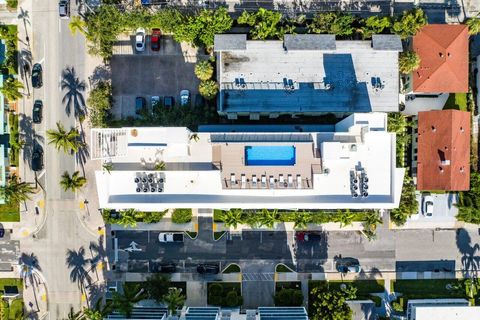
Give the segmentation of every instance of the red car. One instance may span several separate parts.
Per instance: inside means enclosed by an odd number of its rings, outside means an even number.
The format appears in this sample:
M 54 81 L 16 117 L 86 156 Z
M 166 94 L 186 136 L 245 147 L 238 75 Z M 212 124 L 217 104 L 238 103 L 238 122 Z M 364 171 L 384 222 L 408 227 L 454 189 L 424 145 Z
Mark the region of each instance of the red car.
M 160 47 L 160 39 L 161 33 L 160 29 L 152 29 L 151 40 L 151 49 L 154 51 L 159 51 Z

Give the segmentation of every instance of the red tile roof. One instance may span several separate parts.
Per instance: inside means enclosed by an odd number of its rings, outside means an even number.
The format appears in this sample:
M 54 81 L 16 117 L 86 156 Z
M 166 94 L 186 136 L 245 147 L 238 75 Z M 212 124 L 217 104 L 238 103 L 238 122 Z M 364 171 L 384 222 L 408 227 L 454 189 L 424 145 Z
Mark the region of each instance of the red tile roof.
M 413 92 L 438 93 L 444 92 L 451 93 L 468 92 L 468 41 L 469 37 L 467 25 L 432 24 L 424 26 L 413 38 L 413 50 L 421 57 L 421 63 L 420 68 L 413 72 Z
M 417 190 L 443 190 L 454 191 L 469 190 L 470 170 L 470 113 L 465 111 L 450 110 L 419 112 L 418 117 L 417 180 Z

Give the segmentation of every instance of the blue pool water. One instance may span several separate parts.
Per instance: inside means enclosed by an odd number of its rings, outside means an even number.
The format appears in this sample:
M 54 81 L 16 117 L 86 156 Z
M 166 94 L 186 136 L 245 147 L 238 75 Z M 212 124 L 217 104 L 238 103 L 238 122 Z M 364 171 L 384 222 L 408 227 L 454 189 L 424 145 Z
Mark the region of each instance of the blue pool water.
M 248 166 L 291 166 L 295 165 L 296 161 L 295 146 L 245 146 L 245 164 Z

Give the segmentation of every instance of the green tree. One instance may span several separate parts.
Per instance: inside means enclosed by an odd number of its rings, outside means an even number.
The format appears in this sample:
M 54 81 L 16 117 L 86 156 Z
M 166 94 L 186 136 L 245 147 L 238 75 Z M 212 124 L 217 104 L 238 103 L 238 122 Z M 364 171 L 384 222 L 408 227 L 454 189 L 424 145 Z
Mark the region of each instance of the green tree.
M 279 12 L 267 10 L 263 8 L 259 8 L 257 12 L 251 12 L 243 11 L 242 15 L 236 20 L 240 24 L 245 24 L 253 27 L 250 31 L 250 35 L 252 39 L 266 40 L 267 39 L 281 39 L 285 33 L 285 29 L 281 26 L 282 18 L 282 14 Z
M 480 20 L 477 15 L 476 17 L 471 18 L 467 19 L 466 23 L 464 23 L 468 26 L 469 34 L 471 35 L 475 35 L 479 33 L 480 33 Z
M 109 82 L 103 81 L 97 84 L 94 89 L 90 91 L 89 96 L 87 100 L 87 104 L 89 107 L 89 116 L 90 122 L 92 127 L 98 127 L 103 128 L 108 126 L 108 120 L 110 116 L 110 111 L 113 103 L 113 99 L 112 88 Z
M 380 34 L 386 30 L 390 29 L 392 25 L 391 17 L 387 16 L 371 16 L 368 18 L 363 20 L 364 25 L 361 29 L 363 39 L 367 39 L 372 37 L 373 34 Z
M 459 211 L 456 217 L 458 220 L 470 223 L 476 224 L 480 224 L 480 173 L 476 172 L 471 172 L 470 177 L 470 190 L 466 191 L 459 192 L 458 202 L 456 205 Z
M 318 12 L 314 17 L 311 24 L 308 25 L 309 32 L 314 33 L 321 33 L 334 34 L 340 36 L 349 36 L 353 34 L 355 29 L 353 26 L 355 19 L 354 15 L 337 12 Z
M 211 79 L 213 75 L 214 69 L 211 63 L 207 60 L 205 60 L 198 62 L 195 66 L 195 70 L 194 70 L 196 77 L 202 81 L 205 81 Z
M 170 315 L 176 315 L 176 311 L 184 306 L 185 301 L 185 297 L 182 293 L 180 289 L 176 288 L 169 288 L 169 292 L 164 296 L 163 300 L 167 305 Z
M 308 225 L 308 224 L 312 222 L 312 217 L 310 213 L 302 212 L 295 212 L 294 219 L 294 229 L 300 230 L 301 229 L 306 229 Z
M 415 8 L 408 11 L 404 11 L 402 15 L 397 18 L 393 25 L 392 29 L 393 33 L 398 34 L 403 39 L 416 35 L 421 28 L 427 24 L 427 18 L 425 14 L 421 8 Z
M 224 303 L 222 303 L 228 307 L 235 307 L 240 306 L 243 302 L 243 300 L 241 296 L 238 296 L 238 294 L 236 290 L 230 290 L 226 295 L 224 299 Z
M 402 191 L 399 207 L 392 210 L 390 214 L 392 220 L 395 224 L 399 226 L 403 225 L 410 216 L 418 211 L 418 202 L 415 194 L 416 188 L 411 177 L 410 177 L 407 172 L 405 174 Z
M 164 9 L 155 11 L 155 13 L 151 15 L 149 23 L 149 28 L 160 28 L 163 32 L 168 33 L 174 33 L 177 27 L 185 21 L 184 15 L 177 9 L 169 8 Z
M 242 209 L 231 209 L 226 211 L 222 211 L 221 216 L 221 221 L 222 219 L 227 227 L 232 227 L 236 229 L 238 225 L 239 224 L 243 223 L 243 213 Z
M 335 218 L 335 221 L 340 223 L 340 228 L 347 227 L 345 226 L 351 225 L 355 217 L 355 213 L 350 211 L 350 209 L 340 210 L 341 209 L 337 210 L 337 214 Z
M 77 32 L 79 32 L 84 35 L 88 34 L 87 33 L 87 28 L 86 30 L 87 25 L 85 21 L 79 16 L 72 16 L 70 19 L 69 25 L 68 26 L 70 30 L 72 35 L 76 35 Z
M 13 102 L 17 100 L 22 97 L 22 92 L 21 94 L 19 90 L 24 88 L 23 84 L 16 79 L 14 78 L 9 77 L 3 82 L 3 86 L 0 89 L 1 92 L 7 100 Z
M 362 233 L 371 241 L 376 239 L 376 233 L 377 225 L 382 223 L 382 219 L 378 211 L 368 211 L 370 212 L 365 212 L 365 216 L 364 214 L 365 219 L 362 225 L 364 229 L 363 229 Z
M 137 221 L 135 217 L 136 213 L 136 209 L 127 209 L 122 211 L 121 210 L 119 219 L 115 221 L 118 224 L 126 228 L 126 227 L 131 226 L 129 227 L 134 227 L 137 225 Z
M 150 275 L 144 283 L 146 291 L 150 299 L 152 299 L 159 303 L 163 302 L 164 296 L 168 294 L 169 289 L 170 285 L 170 279 L 168 275 L 157 273 L 155 273 Z
M 79 139 L 80 135 L 77 129 L 72 128 L 67 132 L 63 125 L 59 122 L 56 122 L 57 130 L 51 129 L 47 130 L 48 144 L 53 144 L 57 150 L 63 150 L 67 154 L 71 153 L 78 152 L 83 145 L 83 144 Z
M 6 2 L 8 10 L 9 9 L 16 9 L 18 5 L 18 0 L 7 0 Z
M 69 190 L 73 192 L 74 192 L 81 188 L 85 185 L 87 181 L 85 177 L 80 176 L 80 175 L 79 171 L 75 171 L 71 177 L 67 171 L 65 171 L 61 179 L 60 184 L 65 192 Z
M 399 70 L 404 74 L 408 74 L 416 70 L 420 67 L 421 60 L 419 55 L 416 53 L 412 51 L 408 51 L 400 53 L 399 60 Z
M 269 228 L 273 228 L 275 223 L 278 222 L 278 210 L 276 209 L 271 210 L 271 211 L 267 209 L 262 209 L 261 213 L 259 215 L 259 225 L 262 226 Z
M 34 193 L 34 187 L 29 183 L 24 182 L 20 182 L 17 176 L 14 173 L 7 181 L 6 186 L 0 186 L 0 195 L 4 198 L 6 202 L 11 203 L 19 203 L 31 199 L 30 195 Z
M 106 318 L 113 310 L 113 306 L 111 301 L 107 301 L 106 303 L 103 303 L 102 299 L 98 299 L 93 307 L 94 308 L 84 308 L 83 310 L 83 314 L 85 318 L 85 320 L 102 320 Z
M 311 290 L 312 302 L 312 320 L 343 320 L 352 319 L 352 312 L 346 301 L 350 299 L 354 299 L 356 296 L 356 292 L 354 288 L 348 285 L 346 290 L 327 290 L 318 287 Z
M 216 96 L 218 92 L 218 85 L 216 81 L 212 80 L 205 80 L 207 81 L 202 81 L 199 85 L 199 92 L 205 99 L 209 100 L 213 100 Z
M 403 114 L 399 112 L 395 112 L 397 113 L 389 113 L 388 115 L 387 124 L 387 128 L 388 132 L 393 132 L 397 134 L 398 135 L 405 134 L 406 130 L 413 125 L 413 124 L 406 115 Z
M 288 289 L 282 288 L 282 289 L 276 292 L 274 297 L 275 305 L 276 306 L 285 306 L 289 307 L 300 306 L 303 304 L 303 300 L 304 298 L 301 290 L 297 289 Z
M 142 300 L 146 298 L 145 289 L 141 288 L 139 284 L 130 284 L 127 286 L 123 284 L 123 295 L 117 292 L 113 292 L 113 307 L 122 314 L 128 318 L 131 316 L 132 311 L 135 304 Z

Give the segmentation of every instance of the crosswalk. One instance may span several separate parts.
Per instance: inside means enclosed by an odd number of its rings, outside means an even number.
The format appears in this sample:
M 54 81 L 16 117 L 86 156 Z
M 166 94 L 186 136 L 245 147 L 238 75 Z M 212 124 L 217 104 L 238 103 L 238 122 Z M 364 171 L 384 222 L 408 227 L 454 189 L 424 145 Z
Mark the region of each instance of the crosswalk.
M 242 281 L 274 281 L 274 273 L 243 273 L 242 276 Z

